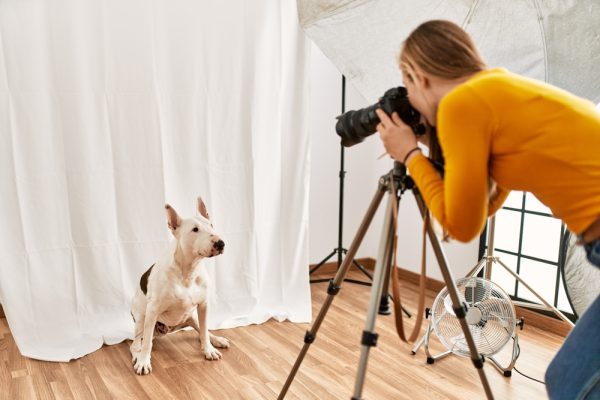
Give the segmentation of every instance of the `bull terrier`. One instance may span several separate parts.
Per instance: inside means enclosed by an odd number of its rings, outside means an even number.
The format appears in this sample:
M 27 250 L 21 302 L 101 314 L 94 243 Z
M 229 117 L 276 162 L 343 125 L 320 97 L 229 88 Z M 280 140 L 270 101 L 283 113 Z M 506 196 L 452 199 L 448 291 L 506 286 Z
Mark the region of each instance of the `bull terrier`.
M 204 258 L 220 255 L 224 249 L 224 243 L 214 230 L 205 205 L 201 198 L 197 198 L 197 206 L 200 216 L 185 219 L 181 219 L 175 210 L 169 205 L 165 206 L 168 226 L 174 237 L 161 257 L 142 275 L 139 286 L 133 298 L 131 311 L 135 324 L 134 339 L 130 347 L 134 369 L 137 374 L 144 375 L 151 372 L 151 354 L 153 338 L 187 327 L 192 327 L 199 333 L 202 352 L 207 360 L 217 360 L 221 358 L 221 352 L 215 348 L 229 348 L 229 342 L 226 338 L 215 336 L 207 330 L 207 294 L 208 276 L 201 263 Z

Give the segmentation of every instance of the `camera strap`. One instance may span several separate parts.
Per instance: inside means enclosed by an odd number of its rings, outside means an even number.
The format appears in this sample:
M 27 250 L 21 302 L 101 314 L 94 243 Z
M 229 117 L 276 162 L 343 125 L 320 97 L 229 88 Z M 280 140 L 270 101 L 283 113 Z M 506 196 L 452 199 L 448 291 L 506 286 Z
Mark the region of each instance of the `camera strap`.
M 393 244 L 392 265 L 392 289 L 395 319 L 397 332 L 400 339 L 405 342 L 414 342 L 419 334 L 422 326 L 424 311 L 425 295 L 426 273 L 426 234 L 429 221 L 429 212 L 425 215 L 424 220 L 422 242 L 422 255 L 421 272 L 419 282 L 419 291 L 417 317 L 414 327 L 408 340 L 406 338 L 403 320 L 403 313 L 400 292 L 400 285 L 397 261 L 397 230 L 398 208 L 398 201 L 397 190 L 394 183 L 393 177 L 390 173 L 390 180 L 392 196 L 390 198 L 392 203 L 394 240 Z

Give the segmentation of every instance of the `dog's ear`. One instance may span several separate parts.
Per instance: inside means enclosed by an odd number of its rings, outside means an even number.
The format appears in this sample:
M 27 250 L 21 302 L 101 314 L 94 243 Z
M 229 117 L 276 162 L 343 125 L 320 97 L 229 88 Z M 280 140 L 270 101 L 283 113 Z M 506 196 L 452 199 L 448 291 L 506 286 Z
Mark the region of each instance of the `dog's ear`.
M 198 197 L 197 200 L 197 204 L 198 212 L 205 218 L 210 220 L 209 214 L 208 214 L 206 206 L 201 197 Z
M 181 226 L 182 221 L 181 219 L 175 210 L 168 204 L 165 205 L 165 206 L 167 218 L 167 221 L 169 229 L 173 232 L 178 228 Z

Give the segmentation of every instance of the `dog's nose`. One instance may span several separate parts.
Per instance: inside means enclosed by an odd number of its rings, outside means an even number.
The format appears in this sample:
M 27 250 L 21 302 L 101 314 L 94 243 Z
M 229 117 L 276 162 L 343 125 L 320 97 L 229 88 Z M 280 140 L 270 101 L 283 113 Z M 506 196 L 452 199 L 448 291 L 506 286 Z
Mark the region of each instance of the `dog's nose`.
M 222 252 L 224 248 L 225 243 L 221 240 L 217 240 L 213 245 L 213 246 L 217 251 Z

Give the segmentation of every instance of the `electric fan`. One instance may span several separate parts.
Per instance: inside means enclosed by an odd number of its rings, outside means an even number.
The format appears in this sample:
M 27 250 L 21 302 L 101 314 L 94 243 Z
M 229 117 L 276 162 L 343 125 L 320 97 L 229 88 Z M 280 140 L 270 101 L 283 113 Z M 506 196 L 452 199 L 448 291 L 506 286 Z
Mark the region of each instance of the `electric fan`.
M 519 353 L 515 326 L 522 325 L 522 321 L 517 319 L 513 304 L 509 296 L 498 286 L 491 281 L 475 277 L 467 277 L 457 280 L 456 284 L 461 303 L 465 303 L 468 309 L 465 318 L 470 330 L 479 353 L 493 362 L 495 366 L 503 372 L 505 376 L 510 376 Z M 460 323 L 454 312 L 447 288 L 444 288 L 437 296 L 430 311 L 430 325 L 425 338 L 425 347 L 428 363 L 432 364 L 435 360 L 452 353 L 461 356 L 470 357 L 469 349 L 461 329 Z M 499 352 L 511 338 L 514 340 L 511 364 L 503 368 L 498 361 L 494 359 L 493 355 Z M 429 335 L 434 330 L 440 341 L 448 350 L 436 356 L 431 355 L 428 348 Z

